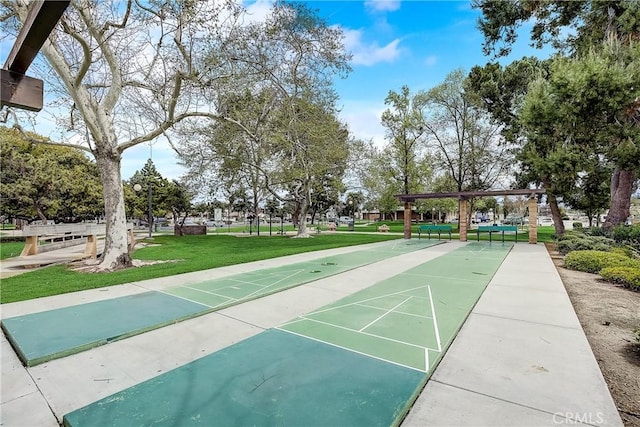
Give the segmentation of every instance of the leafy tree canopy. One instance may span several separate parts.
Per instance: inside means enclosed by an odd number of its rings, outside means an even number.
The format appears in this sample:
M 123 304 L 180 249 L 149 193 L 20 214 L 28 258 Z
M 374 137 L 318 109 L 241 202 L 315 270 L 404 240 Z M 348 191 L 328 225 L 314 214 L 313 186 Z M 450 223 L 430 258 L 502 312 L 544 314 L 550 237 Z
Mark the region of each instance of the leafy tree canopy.
M 49 219 L 59 222 L 73 222 L 88 219 L 94 219 L 103 214 L 101 186 L 96 165 L 85 156 L 82 151 L 73 148 L 32 144 L 18 130 L 0 127 L 0 150 L 2 154 L 0 161 L 0 197 L 2 201 L 0 208 L 1 216 L 22 219 L 29 221 L 38 219 L 46 223 Z M 43 137 L 34 134 L 38 139 Z

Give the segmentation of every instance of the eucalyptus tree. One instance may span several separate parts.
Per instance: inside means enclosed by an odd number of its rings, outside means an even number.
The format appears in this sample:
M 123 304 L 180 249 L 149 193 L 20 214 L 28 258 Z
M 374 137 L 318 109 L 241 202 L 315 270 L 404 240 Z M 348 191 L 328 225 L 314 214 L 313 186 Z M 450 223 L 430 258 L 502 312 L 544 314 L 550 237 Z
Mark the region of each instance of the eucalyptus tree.
M 564 77 L 565 82 L 572 80 L 573 89 L 577 90 L 577 96 L 571 100 L 574 111 L 569 111 L 568 121 L 576 117 L 575 112 L 581 110 L 580 124 L 591 130 L 596 129 L 584 122 L 594 118 L 591 124 L 604 121 L 605 126 L 596 133 L 595 150 L 614 156 L 610 159 L 615 166 L 611 177 L 609 214 L 604 225 L 609 227 L 623 222 L 628 215 L 631 195 L 638 176 L 638 141 L 636 128 L 640 125 L 640 98 L 636 95 L 630 98 L 628 92 L 614 92 L 626 86 L 625 79 L 638 81 L 637 65 L 637 41 L 640 37 L 640 2 L 626 0 L 565 2 L 560 0 L 536 1 L 496 2 L 488 0 L 476 0 L 473 5 L 483 11 L 479 26 L 485 37 L 485 53 L 506 54 L 517 37 L 518 27 L 533 20 L 531 40 L 538 47 L 550 43 L 562 53 L 568 54 L 576 61 L 573 67 L 565 62 L 557 67 L 556 72 L 568 72 Z M 587 111 L 584 101 L 590 98 Z M 617 80 L 606 80 L 614 74 Z M 587 66 L 588 71 L 580 69 Z M 631 90 L 637 89 L 637 83 Z
M 381 123 L 386 129 L 386 140 L 385 151 L 387 175 L 397 180 L 397 186 L 402 194 L 416 193 L 424 188 L 424 183 L 429 180 L 430 175 L 424 173 L 429 160 L 424 137 L 425 132 L 421 112 L 420 97 L 412 96 L 408 87 L 403 85 L 399 93 L 391 90 L 385 100 L 385 104 L 389 106 L 382 114 Z
M 580 175 L 593 173 L 601 177 L 607 163 L 614 165 L 610 189 L 610 207 L 604 227 L 609 227 L 624 222 L 630 214 L 630 198 L 640 172 L 640 123 L 630 118 L 635 114 L 640 120 L 640 89 L 637 84 L 640 73 L 640 49 L 635 47 L 629 48 L 613 43 L 573 59 L 559 58 L 552 63 L 550 76 L 546 79 L 539 79 L 533 83 L 523 108 L 522 117 L 530 147 L 536 147 L 529 152 L 530 162 L 542 154 L 546 162 L 536 164 L 535 169 L 556 171 L 553 191 L 569 195 L 576 191 L 576 183 Z
M 587 52 L 592 46 L 600 44 L 605 39 L 618 38 L 630 41 L 638 38 L 640 31 L 640 3 L 632 0 L 609 0 L 605 1 L 595 0 L 572 1 L 558 0 L 521 0 L 505 2 L 498 2 L 491 0 L 472 0 L 473 7 L 481 10 L 482 16 L 479 21 L 479 27 L 485 38 L 483 49 L 486 55 L 504 56 L 510 53 L 511 47 L 518 37 L 518 29 L 525 25 L 530 26 L 530 38 L 533 46 L 540 48 L 550 43 L 555 49 L 564 54 L 574 55 L 580 52 Z
M 455 183 L 457 191 L 486 190 L 499 183 L 504 184 L 504 180 L 510 172 L 513 160 L 510 150 L 502 142 L 500 127 L 482 107 L 465 90 L 465 73 L 459 69 L 448 74 L 443 82 L 427 91 L 418 94 L 421 106 L 421 120 L 429 146 L 432 147 L 436 170 L 444 171 Z M 469 214 L 473 211 L 473 200 Z
M 391 181 L 392 177 L 389 174 L 387 156 L 383 148 L 378 146 L 372 141 L 356 140 L 351 144 L 348 164 L 353 180 L 349 188 L 357 188 L 363 192 L 365 197 L 364 205 L 367 210 L 377 210 L 382 213 L 392 213 L 397 209 L 398 201 L 392 196 L 401 192 L 400 188 Z M 390 191 L 391 197 L 391 204 L 383 203 L 385 193 L 388 192 L 390 186 L 394 188 Z
M 241 77 L 225 80 L 223 85 L 219 85 L 211 101 L 226 123 L 220 130 L 226 137 L 204 142 L 212 145 L 211 158 L 218 162 L 218 171 L 225 162 L 245 174 L 253 174 L 270 194 L 283 202 L 293 202 L 299 237 L 308 237 L 305 220 L 312 201 L 313 189 L 316 182 L 330 176 L 341 176 L 347 156 L 346 145 L 349 138 L 345 128 L 336 118 L 337 112 L 335 106 L 336 95 L 332 87 L 332 79 L 346 74 L 349 70 L 347 62 L 350 57 L 344 52 L 341 30 L 328 25 L 304 4 L 277 2 L 264 22 L 252 22 L 235 32 L 230 43 L 212 43 L 207 56 L 207 64 L 215 69 L 223 58 L 234 59 L 227 66 L 228 74 Z M 181 151 L 188 155 L 202 151 L 198 144 L 181 145 Z M 233 147 L 225 146 L 225 140 Z
M 203 43 L 209 39 L 228 40 L 243 12 L 233 1 L 199 2 L 168 1 L 164 2 L 74 0 L 40 50 L 46 61 L 32 67 L 32 72 L 45 79 L 49 94 L 54 97 L 55 110 L 64 145 L 76 147 L 91 153 L 95 158 L 103 185 L 107 235 L 99 269 L 113 269 L 131 265 L 126 229 L 124 200 L 120 171 L 121 156 L 124 150 L 168 134 L 174 125 L 189 117 L 204 117 L 220 119 L 198 99 L 214 88 L 218 79 L 228 77 L 227 70 L 219 64 L 214 71 L 208 67 L 206 75 L 202 70 Z M 31 1 L 26 0 L 1 0 L 4 30 L 14 32 L 20 22 L 25 22 Z M 221 57 L 219 62 L 230 61 Z
M 601 214 L 608 208 L 610 200 L 609 197 L 609 178 L 612 173 L 610 163 L 602 162 L 598 155 L 590 156 L 591 165 L 588 168 L 589 172 L 580 173 L 578 177 L 576 188 L 565 199 L 566 203 L 574 209 L 584 212 L 588 219 L 590 228 L 593 224 L 595 218 L 599 226 Z
M 465 74 L 459 69 L 448 74 L 443 82 L 429 90 L 418 95 L 421 111 L 421 126 L 430 145 L 435 151 L 434 158 L 439 169 L 446 171 L 449 177 L 455 182 L 457 191 L 478 190 L 489 189 L 508 173 L 512 160 L 508 149 L 501 142 L 499 126 L 493 122 L 487 112 L 474 103 L 472 98 L 464 90 Z

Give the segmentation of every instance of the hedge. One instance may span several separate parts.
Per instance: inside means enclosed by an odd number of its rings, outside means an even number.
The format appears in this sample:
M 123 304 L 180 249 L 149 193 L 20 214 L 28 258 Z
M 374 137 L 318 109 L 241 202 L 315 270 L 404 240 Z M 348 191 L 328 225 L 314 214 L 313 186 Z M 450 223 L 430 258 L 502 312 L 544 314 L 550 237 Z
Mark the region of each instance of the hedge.
M 600 275 L 607 281 L 625 286 L 635 290 L 640 290 L 640 266 L 636 267 L 618 266 L 620 267 L 610 267 L 604 268 L 600 271 Z
M 582 250 L 610 251 L 616 243 L 612 239 L 601 236 L 591 236 L 580 233 L 567 233 L 556 238 L 556 248 L 560 253 L 565 254 L 573 251 Z
M 0 236 L 0 243 L 2 243 L 7 242 L 5 243 L 14 242 L 25 242 L 25 240 L 26 240 L 24 236 Z
M 635 260 L 619 253 L 591 250 L 579 250 L 570 252 L 566 257 L 564 261 L 567 268 L 574 270 L 597 274 L 604 268 L 613 267 L 628 267 L 640 269 L 640 261 Z

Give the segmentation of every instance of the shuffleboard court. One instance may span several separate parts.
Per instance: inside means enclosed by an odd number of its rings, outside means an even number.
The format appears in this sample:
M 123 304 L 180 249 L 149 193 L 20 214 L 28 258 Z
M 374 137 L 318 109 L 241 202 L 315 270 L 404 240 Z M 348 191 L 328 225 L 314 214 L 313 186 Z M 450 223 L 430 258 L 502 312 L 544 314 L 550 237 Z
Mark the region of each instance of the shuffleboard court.
M 103 399 L 65 415 L 62 423 L 68 427 L 97 426 L 107 425 L 115 427 L 150 426 L 189 426 L 193 425 L 224 426 L 390 426 L 423 378 L 419 372 L 396 366 L 371 358 L 272 329 L 174 370 Z
M 171 287 L 162 292 L 155 291 L 10 318 L 3 320 L 1 326 L 16 352 L 26 366 L 34 366 L 47 361 L 77 353 L 111 342 L 257 298 L 385 259 L 438 244 L 434 242 L 396 240 L 371 248 L 315 260 L 249 272 L 186 286 Z
M 162 326 L 197 315 L 209 308 L 199 304 L 174 298 L 158 292 L 146 292 L 144 293 L 97 302 L 84 304 L 6 319 L 2 320 L 2 327 L 8 339 L 13 345 L 22 361 L 28 366 L 33 366 L 53 359 L 62 357 Z
M 471 243 L 465 246 L 385 280 L 281 326 L 281 330 L 296 334 L 427 373 L 433 369 L 465 320 L 487 285 L 512 247 L 512 244 L 492 245 L 481 243 Z
M 312 261 L 302 262 L 235 275 L 227 278 L 221 278 L 190 285 L 184 285 L 167 288 L 163 292 L 177 297 L 208 306 L 213 309 L 221 309 L 303 284 L 344 272 L 395 256 L 443 243 L 441 241 L 399 240 L 372 248 L 326 257 Z
M 491 278 L 511 248 L 511 244 L 485 248 L 482 243 L 468 245 L 441 256 L 283 325 L 279 328 L 269 330 L 222 350 L 64 415 L 64 426 L 79 427 L 107 424 L 117 426 L 146 425 L 196 425 L 390 426 L 399 424 Z

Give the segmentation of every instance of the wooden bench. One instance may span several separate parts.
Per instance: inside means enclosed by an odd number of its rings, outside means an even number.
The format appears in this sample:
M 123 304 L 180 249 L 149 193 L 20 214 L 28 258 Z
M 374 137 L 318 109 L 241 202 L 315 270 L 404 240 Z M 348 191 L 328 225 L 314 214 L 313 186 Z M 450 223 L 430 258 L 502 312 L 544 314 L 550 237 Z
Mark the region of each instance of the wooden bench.
M 420 225 L 418 228 L 418 238 L 420 239 L 422 234 L 427 233 L 429 240 L 432 232 L 438 232 L 438 239 L 442 238 L 441 237 L 441 233 L 448 233 L 450 241 L 452 238 L 452 225 Z
M 85 250 L 83 255 L 87 257 L 96 258 L 97 254 L 97 235 L 106 235 L 106 228 L 104 224 L 100 225 L 88 223 L 80 223 L 76 224 L 31 225 L 23 227 L 22 233 L 25 238 L 25 246 L 20 256 L 27 256 L 75 245 L 81 244 L 86 242 Z M 128 239 L 131 248 L 135 243 L 135 238 L 133 234 L 133 224 L 127 223 Z M 49 244 L 40 245 L 41 240 Z
M 383 225 L 378 226 L 377 230 L 379 231 L 377 232 L 389 232 L 389 226 L 385 224 L 381 224 Z
M 492 225 L 490 226 L 479 226 L 476 232 L 477 234 L 477 241 L 479 241 L 479 237 L 481 232 L 488 232 L 490 237 L 490 243 L 492 240 L 492 233 L 502 233 L 502 241 L 504 244 L 504 236 L 505 232 L 515 232 L 515 240 L 517 243 L 517 226 L 510 226 L 504 225 L 500 226 L 496 225 Z

